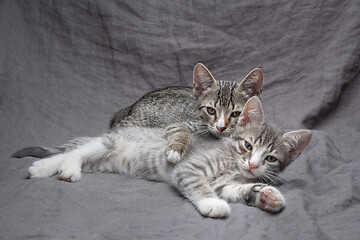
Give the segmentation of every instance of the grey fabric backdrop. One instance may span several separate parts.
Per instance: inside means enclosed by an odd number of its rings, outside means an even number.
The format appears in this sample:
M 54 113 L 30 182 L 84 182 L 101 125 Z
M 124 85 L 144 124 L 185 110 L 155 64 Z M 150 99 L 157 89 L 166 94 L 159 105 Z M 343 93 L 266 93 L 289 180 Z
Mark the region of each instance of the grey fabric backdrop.
M 258 0 L 208 1 L 0 1 L 0 239 L 359 239 L 360 231 L 359 151 L 360 89 L 359 75 L 360 49 L 360 1 L 354 0 L 262 1 Z M 72 184 L 59 181 L 54 177 L 43 179 L 25 179 L 33 159 L 11 159 L 10 155 L 20 148 L 31 145 L 56 146 L 76 136 L 95 136 L 105 131 L 113 112 L 132 103 L 148 91 L 172 85 L 192 86 L 192 67 L 200 61 L 207 65 L 217 79 L 239 81 L 253 68 L 262 67 L 265 75 L 263 101 L 266 118 L 281 127 L 291 129 L 308 127 L 313 130 L 313 139 L 303 154 L 281 175 L 287 182 L 280 187 L 287 200 L 287 206 L 281 214 L 274 215 L 239 204 L 231 204 L 232 212 L 228 219 L 217 220 L 202 218 L 190 204 L 168 185 L 112 174 L 84 174 L 81 182 Z

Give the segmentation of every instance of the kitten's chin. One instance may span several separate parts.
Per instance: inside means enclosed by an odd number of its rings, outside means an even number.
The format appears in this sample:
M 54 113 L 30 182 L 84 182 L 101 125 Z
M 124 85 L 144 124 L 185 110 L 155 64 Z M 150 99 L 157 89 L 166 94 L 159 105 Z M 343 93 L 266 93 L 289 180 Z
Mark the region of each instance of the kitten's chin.
M 222 132 L 217 131 L 219 130 L 210 129 L 211 133 L 216 136 L 219 137 L 226 137 L 230 136 L 230 133 L 227 131 L 226 130 Z
M 258 178 L 258 176 L 254 174 L 251 170 L 241 169 L 244 176 L 247 178 L 251 179 Z

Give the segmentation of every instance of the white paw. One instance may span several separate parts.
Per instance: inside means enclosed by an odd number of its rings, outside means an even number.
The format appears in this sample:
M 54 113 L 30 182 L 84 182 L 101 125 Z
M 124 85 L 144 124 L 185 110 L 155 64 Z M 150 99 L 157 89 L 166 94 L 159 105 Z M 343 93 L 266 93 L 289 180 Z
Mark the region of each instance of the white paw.
M 81 177 L 81 167 L 76 159 L 66 159 L 61 165 L 59 169 L 59 179 L 63 181 L 71 182 L 75 182 L 80 181 Z
M 81 180 L 81 170 L 69 169 L 65 169 L 67 170 L 59 170 L 59 179 L 63 181 L 70 182 L 76 182 Z
M 215 198 L 204 198 L 197 203 L 197 207 L 199 211 L 203 216 L 215 218 L 223 218 L 228 217 L 230 212 L 230 208 L 229 204 L 225 201 L 221 199 Z
M 48 167 L 41 167 L 31 166 L 30 168 L 29 166 L 28 172 L 30 176 L 30 178 L 36 178 L 49 177 L 54 175 L 55 173 L 56 175 L 56 170 L 54 171 Z
M 278 212 L 283 208 L 285 207 L 285 199 L 281 193 L 275 188 L 271 186 L 267 186 L 260 189 L 260 190 L 258 195 L 256 199 L 256 205 L 260 208 L 267 211 L 274 212 Z
M 179 152 L 172 150 L 170 150 L 166 152 L 166 157 L 168 161 L 172 163 L 176 163 L 180 162 L 181 158 L 181 156 Z
M 61 163 L 64 159 L 62 154 L 60 154 L 52 157 L 34 162 L 32 166 L 31 167 L 30 166 L 28 171 L 31 178 L 36 178 L 47 177 L 52 176 L 57 173 L 59 167 Z

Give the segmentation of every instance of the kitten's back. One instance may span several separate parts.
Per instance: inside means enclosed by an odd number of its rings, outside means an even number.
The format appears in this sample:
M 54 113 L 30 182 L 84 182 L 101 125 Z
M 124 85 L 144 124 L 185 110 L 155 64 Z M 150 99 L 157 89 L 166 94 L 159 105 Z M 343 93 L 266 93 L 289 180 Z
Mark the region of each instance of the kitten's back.
M 134 104 L 121 110 L 115 114 L 111 121 L 110 126 L 111 128 L 121 126 L 130 126 L 155 127 L 165 127 L 171 124 L 182 122 L 192 121 L 197 118 L 197 109 L 196 100 L 191 88 L 185 87 L 170 87 L 153 91 L 145 95 Z

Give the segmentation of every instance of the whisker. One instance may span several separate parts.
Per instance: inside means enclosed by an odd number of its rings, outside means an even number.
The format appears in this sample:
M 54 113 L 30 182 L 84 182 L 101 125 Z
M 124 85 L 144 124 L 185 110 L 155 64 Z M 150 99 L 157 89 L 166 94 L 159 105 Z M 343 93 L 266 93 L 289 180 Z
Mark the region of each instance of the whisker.
M 287 181 L 279 177 L 274 175 L 274 173 L 267 170 L 266 169 L 263 173 L 263 176 L 267 178 L 267 179 L 271 181 L 270 182 L 276 186 L 278 186 Z
M 269 185 L 278 186 L 280 185 L 274 180 L 270 177 L 265 175 L 264 177 L 266 178 L 266 181 Z
M 278 174 L 268 170 L 266 170 L 266 173 L 272 177 L 278 180 L 283 182 L 287 182 L 288 181 L 284 179 L 279 176 Z

